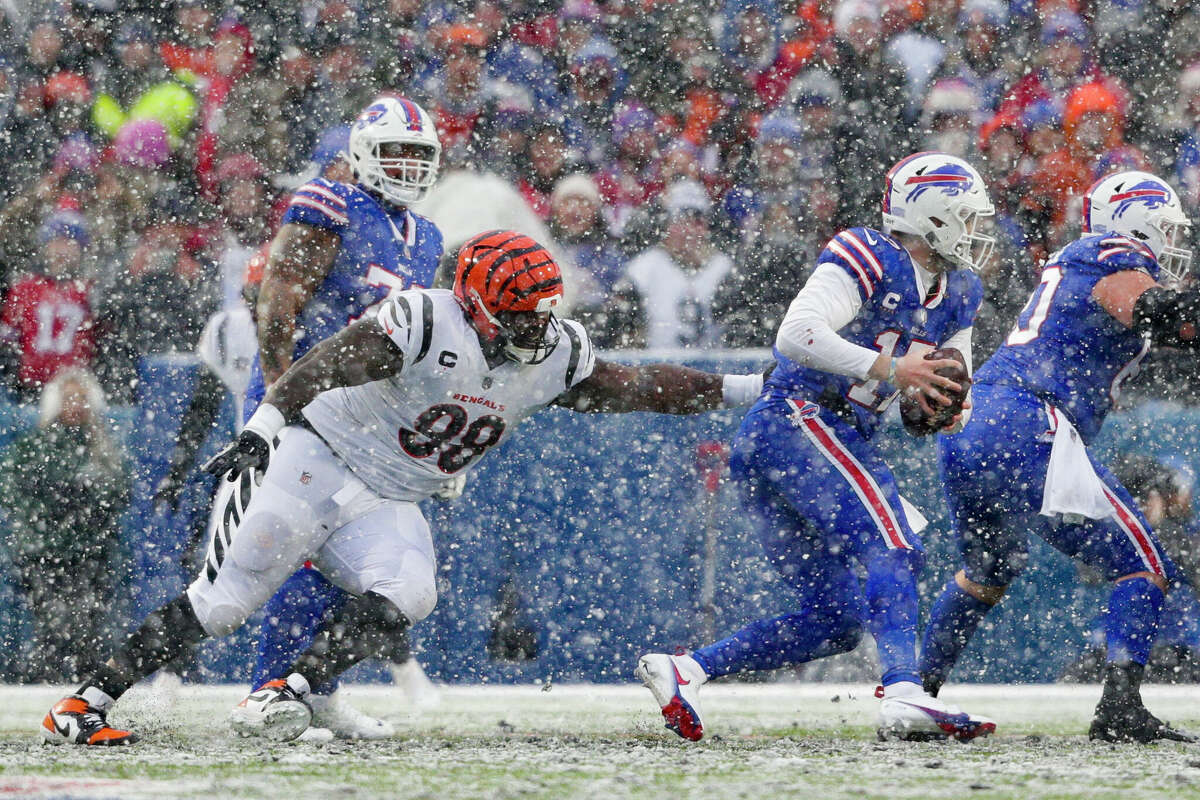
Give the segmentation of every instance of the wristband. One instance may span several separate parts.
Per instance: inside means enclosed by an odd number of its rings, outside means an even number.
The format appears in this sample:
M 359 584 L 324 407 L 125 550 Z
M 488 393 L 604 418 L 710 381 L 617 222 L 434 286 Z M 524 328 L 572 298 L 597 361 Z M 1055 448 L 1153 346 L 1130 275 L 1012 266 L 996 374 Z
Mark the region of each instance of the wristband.
M 244 430 L 249 431 L 261 437 L 264 441 L 271 443 L 287 423 L 281 411 L 273 405 L 263 402 L 257 409 L 244 426 Z
M 758 397 L 762 390 L 763 382 L 763 376 L 757 373 L 748 375 L 737 375 L 727 374 L 723 376 L 722 391 L 722 399 L 724 407 L 734 407 L 747 405 L 753 403 Z
M 890 359 L 889 370 L 887 378 L 888 383 L 894 384 L 896 376 L 898 359 L 894 357 Z

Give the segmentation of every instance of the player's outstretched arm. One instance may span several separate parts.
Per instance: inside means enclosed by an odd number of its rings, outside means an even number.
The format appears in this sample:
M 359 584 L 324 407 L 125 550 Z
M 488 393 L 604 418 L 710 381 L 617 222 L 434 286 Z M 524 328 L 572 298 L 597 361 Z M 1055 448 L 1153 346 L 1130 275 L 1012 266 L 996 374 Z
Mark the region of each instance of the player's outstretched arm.
M 334 388 L 355 386 L 393 376 L 399 373 L 403 365 L 403 357 L 399 348 L 386 334 L 375 318 L 367 318 L 353 324 L 318 344 L 288 369 L 268 390 L 262 404 L 250 419 L 237 439 L 205 464 L 204 469 L 215 475 L 236 474 L 248 468 L 261 468 L 267 463 L 269 444 L 284 426 L 298 421 L 302 409 L 320 393 Z
M 1165 288 L 1155 282 L 1153 278 L 1139 270 L 1125 270 L 1109 275 L 1097 282 L 1092 294 L 1093 299 L 1121 324 L 1149 338 L 1154 345 L 1192 349 L 1200 348 L 1200 294 L 1194 289 L 1179 291 Z
M 748 404 L 756 399 L 762 387 L 762 375 L 720 375 L 672 364 L 629 366 L 598 360 L 591 375 L 556 399 L 555 404 L 580 412 L 597 412 L 616 413 L 640 411 L 674 414 L 699 413 L 723 407 Z
M 316 226 L 299 223 L 289 223 L 280 228 L 272 244 L 269 259 L 265 268 L 257 306 L 258 334 L 260 357 L 266 385 L 271 385 L 290 366 L 294 352 L 296 321 L 301 311 L 328 274 L 342 240 L 334 233 Z

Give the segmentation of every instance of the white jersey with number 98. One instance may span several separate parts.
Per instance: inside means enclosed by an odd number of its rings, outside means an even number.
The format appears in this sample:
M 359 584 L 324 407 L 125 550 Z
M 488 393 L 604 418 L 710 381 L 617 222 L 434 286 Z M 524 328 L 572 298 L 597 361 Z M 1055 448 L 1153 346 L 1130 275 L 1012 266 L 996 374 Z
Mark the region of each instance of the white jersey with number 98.
M 555 400 L 561 394 L 590 375 L 596 362 L 592 346 L 582 326 L 571 320 L 555 320 L 560 336 L 559 344 L 542 363 L 529 365 L 506 361 L 490 369 L 476 334 L 451 291 L 434 289 L 399 292 L 383 305 L 376 319 L 403 354 L 403 367 L 397 376 L 353 387 L 339 388 L 322 393 L 303 410 L 304 417 L 342 460 L 374 491 L 387 498 L 417 501 L 434 494 L 449 478 L 471 468 L 487 450 L 500 443 L 517 423 Z

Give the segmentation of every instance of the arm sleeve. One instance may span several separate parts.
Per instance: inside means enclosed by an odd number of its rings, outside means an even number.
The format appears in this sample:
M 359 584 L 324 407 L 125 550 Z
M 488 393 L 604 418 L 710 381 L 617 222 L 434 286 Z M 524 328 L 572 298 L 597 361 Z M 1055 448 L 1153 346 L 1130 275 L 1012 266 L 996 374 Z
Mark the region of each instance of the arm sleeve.
M 972 337 L 973 327 L 966 327 L 958 331 L 942 343 L 941 348 L 955 348 L 962 353 L 966 362 L 968 375 L 973 375 Z M 963 411 L 958 425 L 947 433 L 957 433 L 965 427 L 970 418 L 972 411 L 971 407 L 965 407 Z M 968 388 L 967 401 L 972 402 L 972 390 Z
M 581 325 L 571 320 L 562 320 L 564 343 L 569 345 L 571 349 L 565 376 L 565 391 L 570 389 L 591 375 L 595 366 L 595 353 L 589 336 Z
M 406 291 L 395 295 L 381 306 L 377 316 L 377 321 L 385 333 L 400 351 L 405 365 L 418 362 L 426 356 L 431 344 L 433 321 L 433 302 L 426 293 L 418 291 Z
M 968 374 L 973 374 L 973 361 L 971 352 L 973 327 L 966 327 L 957 332 L 944 341 L 941 345 L 942 348 L 954 348 L 959 350 L 963 355 L 966 361 Z
M 843 339 L 837 332 L 851 322 L 861 309 L 863 302 L 856 281 L 840 267 L 830 263 L 821 263 L 791 304 L 781 324 L 776 343 L 778 350 L 787 358 L 815 369 L 865 380 L 879 353 Z

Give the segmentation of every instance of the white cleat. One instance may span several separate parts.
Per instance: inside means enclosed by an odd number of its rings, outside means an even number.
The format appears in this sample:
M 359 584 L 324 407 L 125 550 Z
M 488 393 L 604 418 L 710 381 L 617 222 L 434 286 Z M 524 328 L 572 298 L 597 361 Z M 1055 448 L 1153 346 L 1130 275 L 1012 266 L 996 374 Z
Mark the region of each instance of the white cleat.
M 634 674 L 653 694 L 668 728 L 687 740 L 698 741 L 703 737 L 704 730 L 698 697 L 698 687 L 707 681 L 707 676 L 701 667 L 690 655 L 674 656 L 663 654 L 647 654 L 640 658 Z
M 255 736 L 277 741 L 289 741 L 297 738 L 310 726 L 313 712 L 307 701 L 309 686 L 307 680 L 296 672 L 286 678 L 268 681 L 241 701 L 230 713 L 229 722 L 236 734 L 247 737 Z
M 312 709 L 312 726 L 317 729 L 328 729 L 334 737 L 342 739 L 383 739 L 395 735 L 395 728 L 390 722 L 370 716 L 358 710 L 345 701 L 340 691 L 335 691 L 331 696 L 310 694 L 307 699 Z
M 877 733 L 881 741 L 893 738 L 909 741 L 921 741 L 951 738 L 961 741 L 968 741 L 975 738 L 992 734 L 996 728 L 996 723 L 990 719 L 969 714 L 955 706 L 933 697 L 918 689 L 914 693 L 883 698 L 880 708 Z
M 409 703 L 415 708 L 431 708 L 440 704 L 442 698 L 440 689 L 428 678 L 421 665 L 415 658 L 411 658 L 400 664 L 391 664 L 389 668 L 394 684 L 400 688 Z

